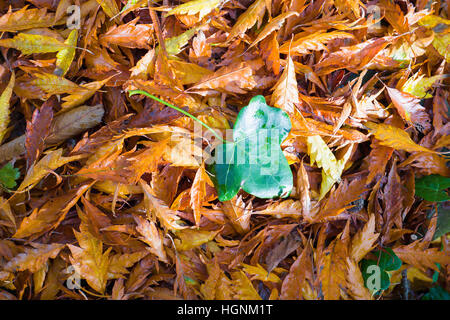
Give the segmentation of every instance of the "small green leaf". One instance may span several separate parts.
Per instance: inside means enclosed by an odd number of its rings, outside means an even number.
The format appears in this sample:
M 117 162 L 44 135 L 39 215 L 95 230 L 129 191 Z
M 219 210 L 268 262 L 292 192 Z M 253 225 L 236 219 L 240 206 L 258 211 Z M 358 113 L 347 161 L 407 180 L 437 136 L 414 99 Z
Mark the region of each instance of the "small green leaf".
M 439 271 L 434 271 L 432 279 L 433 280 L 432 283 L 436 283 L 438 281 L 439 277 L 440 269 L 441 269 L 441 265 L 438 263 L 436 263 L 437 267 L 438 267 Z
M 11 189 L 15 187 L 17 185 L 16 180 L 20 177 L 20 173 L 18 169 L 13 167 L 12 163 L 8 163 L 0 169 L 0 183 L 6 188 Z
M 437 202 L 450 200 L 449 196 L 445 190 L 450 188 L 450 178 L 449 178 L 434 174 L 420 178 L 415 180 L 415 191 L 416 195 L 428 201 L 437 201 Z
M 373 252 L 376 257 L 377 257 L 378 264 L 383 270 L 388 271 L 394 271 L 398 270 L 401 266 L 402 262 L 398 257 L 393 251 L 391 248 L 384 248 L 380 250 L 378 250 Z
M 377 261 L 373 260 L 363 259 L 361 265 L 361 270 L 365 286 L 374 294 L 379 294 L 380 291 L 388 289 L 390 285 L 390 275 L 378 265 L 377 266 Z
M 422 300 L 450 300 L 450 294 L 440 286 L 435 287 L 431 288 L 429 292 L 425 294 L 422 298 Z
M 187 276 L 183 276 L 184 280 L 185 280 L 186 284 L 191 285 L 197 285 L 198 283 L 197 281 Z
M 288 163 L 280 147 L 281 142 L 286 138 L 291 128 L 291 123 L 288 115 L 283 110 L 268 106 L 263 96 L 259 95 L 251 99 L 250 103 L 239 112 L 233 131 L 233 143 L 227 143 L 220 145 L 215 149 L 214 164 L 208 167 L 218 192 L 220 202 L 232 199 L 238 192 L 240 188 L 251 194 L 261 198 L 287 197 L 293 188 L 293 177 Z
M 390 284 L 390 274 L 387 272 L 397 270 L 402 266 L 402 262 L 390 248 L 383 248 L 383 249 L 374 251 L 373 253 L 377 259 L 375 260 L 367 259 L 363 259 L 361 265 L 361 270 L 363 277 L 365 286 L 375 294 L 379 294 L 381 290 L 385 290 L 389 288 Z

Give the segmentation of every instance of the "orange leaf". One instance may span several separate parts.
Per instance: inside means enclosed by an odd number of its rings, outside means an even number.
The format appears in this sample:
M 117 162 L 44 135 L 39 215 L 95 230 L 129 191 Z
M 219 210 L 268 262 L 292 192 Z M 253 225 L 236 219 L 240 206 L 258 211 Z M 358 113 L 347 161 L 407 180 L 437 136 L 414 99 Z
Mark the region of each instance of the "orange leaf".
M 435 263 L 438 263 L 444 266 L 450 264 L 450 256 L 443 251 L 441 251 L 437 248 L 432 248 L 426 249 L 426 244 L 420 241 L 422 240 L 418 240 L 407 245 L 402 245 L 398 247 L 393 249 L 395 253 L 403 262 L 413 266 L 425 272 L 429 268 L 433 269 L 437 271 L 439 270 Z

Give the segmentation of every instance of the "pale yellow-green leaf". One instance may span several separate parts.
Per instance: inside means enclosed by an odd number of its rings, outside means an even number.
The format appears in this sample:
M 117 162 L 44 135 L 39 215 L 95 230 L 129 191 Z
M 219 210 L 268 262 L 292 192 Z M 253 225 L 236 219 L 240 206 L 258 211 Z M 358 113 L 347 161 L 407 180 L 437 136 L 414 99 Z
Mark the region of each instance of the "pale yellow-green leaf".
M 314 165 L 315 162 L 319 168 L 323 168 L 324 172 L 330 176 L 334 179 L 339 179 L 340 175 L 340 169 L 336 158 L 325 142 L 320 135 L 316 135 L 307 137 L 307 144 L 308 152 L 311 161 L 311 165 Z
M 350 157 L 352 153 L 352 148 L 348 148 L 344 155 L 336 162 L 336 166 L 339 176 L 338 178 L 333 177 L 327 173 L 323 169 L 322 172 L 322 179 L 321 183 L 320 190 L 319 200 L 323 199 L 325 196 L 330 190 L 334 184 L 335 183 L 339 181 L 342 174 L 344 170 L 346 164 Z
M 423 99 L 432 97 L 432 95 L 426 92 L 433 86 L 433 84 L 437 81 L 446 77 L 446 75 L 438 75 L 430 77 L 426 77 L 422 75 L 415 74 L 415 75 L 409 78 L 403 85 L 401 91 L 409 93 L 419 98 Z
M 66 74 L 74 58 L 77 44 L 78 34 L 78 29 L 73 29 L 64 43 L 70 46 L 58 52 L 57 55 L 55 74 L 56 74 L 62 77 Z
M 68 45 L 54 38 L 47 36 L 41 35 L 20 33 L 13 38 L 7 39 L 0 39 L 0 46 L 2 47 L 13 48 L 19 50 L 24 54 L 42 53 L 55 52 L 62 50 L 68 47 Z
M 165 44 L 166 50 L 168 55 L 176 55 L 180 53 L 188 42 L 195 34 L 197 32 L 198 28 L 192 28 L 179 35 L 165 40 Z
M 0 143 L 1 143 L 6 132 L 9 122 L 10 119 L 9 114 L 10 113 L 9 106 L 9 102 L 12 95 L 13 90 L 15 81 L 15 76 L 14 71 L 11 75 L 9 82 L 7 86 L 2 93 L 0 97 Z
M 450 63 L 450 33 L 446 33 L 444 34 L 438 33 L 440 34 L 435 34 L 435 37 L 432 44 L 433 44 L 434 48 L 439 52 L 439 54 L 443 56 L 447 62 L 448 63 Z
M 442 17 L 434 15 L 428 15 L 424 17 L 417 23 L 420 25 L 424 26 L 428 28 L 433 28 L 439 24 L 443 24 L 450 25 L 450 20 L 442 18 Z

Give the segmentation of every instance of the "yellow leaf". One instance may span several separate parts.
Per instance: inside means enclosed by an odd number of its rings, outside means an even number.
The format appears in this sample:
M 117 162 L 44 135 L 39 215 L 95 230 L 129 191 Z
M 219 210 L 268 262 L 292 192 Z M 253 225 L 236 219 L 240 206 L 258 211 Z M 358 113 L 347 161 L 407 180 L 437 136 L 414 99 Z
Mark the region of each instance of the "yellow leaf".
M 266 8 L 265 1 L 263 0 L 256 0 L 244 13 L 240 15 L 237 21 L 229 33 L 227 40 L 231 40 L 237 36 L 241 37 L 247 30 L 254 26 L 257 21 L 259 26 L 262 22 Z
M 346 151 L 343 155 L 336 163 L 336 167 L 338 171 L 338 178 L 332 176 L 325 172 L 325 170 L 322 170 L 322 179 L 321 183 L 320 190 L 319 200 L 323 199 L 325 196 L 330 190 L 334 184 L 335 183 L 339 181 L 342 174 L 349 159 L 352 154 L 352 149 L 353 149 L 352 145 L 350 145 L 346 146 L 347 150 Z
M 130 155 L 129 161 L 131 162 L 130 168 L 132 172 L 128 178 L 127 176 L 128 181 L 132 184 L 136 184 L 144 173 L 151 173 L 157 171 L 158 165 L 163 154 L 166 149 L 167 145 L 167 140 L 163 140 L 155 143 L 151 143 L 149 148 L 138 151 Z
M 54 72 L 57 75 L 63 77 L 67 72 L 74 58 L 77 44 L 78 36 L 78 29 L 73 29 L 65 42 L 68 46 L 68 47 L 62 50 L 57 53 L 56 68 Z
M 15 76 L 14 71 L 11 75 L 8 85 L 2 93 L 0 97 L 0 143 L 2 142 L 8 126 L 10 118 L 9 116 L 10 112 L 9 107 L 9 102 L 12 95 L 13 90 L 15 82 Z
M 216 259 L 211 263 L 206 265 L 208 273 L 208 277 L 204 283 L 200 287 L 200 291 L 202 295 L 205 300 L 231 300 L 233 295 L 232 287 L 231 282 L 221 269 Z
M 434 15 L 428 15 L 424 17 L 417 23 L 430 29 L 435 27 L 439 24 L 443 24 L 450 25 L 450 20 L 442 18 L 442 17 Z
M 173 69 L 176 76 L 181 82 L 183 85 L 192 84 L 199 82 L 203 78 L 208 75 L 214 73 L 208 69 L 201 67 L 197 64 L 185 62 L 180 60 L 168 60 L 169 64 Z
M 337 8 L 340 12 L 347 13 L 348 15 L 349 11 L 353 12 L 353 13 L 357 19 L 361 17 L 360 2 L 359 0 L 338 0 L 334 1 L 334 3 Z M 363 5 L 362 2 L 361 5 Z
M 294 113 L 296 103 L 299 103 L 299 98 L 296 77 L 294 64 L 290 56 L 288 58 L 287 64 L 280 78 L 273 88 L 274 91 L 271 98 L 271 104 L 276 107 L 280 108 L 288 113 Z
M 155 49 L 150 49 L 136 64 L 136 65 L 129 70 L 133 73 L 131 73 L 131 78 L 134 79 L 148 80 L 148 76 L 151 75 L 153 76 L 155 67 Z
M 168 55 L 172 55 L 174 56 L 180 53 L 185 45 L 189 43 L 187 42 L 194 36 L 198 29 L 199 28 L 192 28 L 177 36 L 175 36 L 165 40 L 165 44 L 166 50 Z M 159 46 L 158 45 L 157 50 L 159 50 Z
M 115 18 L 119 13 L 119 9 L 115 0 L 96 0 L 99 5 L 100 5 L 107 16 L 111 18 Z
M 19 254 L 13 258 L 4 266 L 4 270 L 12 272 L 23 271 L 28 270 L 32 273 L 37 272 L 40 268 L 44 266 L 48 259 L 50 258 L 54 259 L 58 255 L 60 251 L 65 245 L 56 243 L 48 244 L 30 243 L 35 248 L 27 248 L 24 252 Z
M 324 172 L 336 180 L 340 178 L 340 169 L 337 161 L 334 155 L 319 134 L 312 136 L 307 136 L 307 143 L 308 153 L 310 157 L 312 166 L 315 162 L 319 168 L 323 168 Z
M 17 190 L 21 191 L 29 187 L 31 188 L 43 178 L 50 172 L 60 167 L 65 164 L 85 157 L 85 155 L 79 155 L 67 157 L 62 156 L 63 148 L 52 151 L 42 158 L 39 162 L 32 166 L 30 168 L 21 184 Z
M 177 250 L 183 251 L 186 250 L 190 250 L 210 241 L 215 238 L 219 231 L 210 231 L 202 230 L 188 229 L 178 231 L 174 234 L 180 239 L 175 239 L 175 243 Z
M 386 87 L 387 91 L 392 102 L 395 107 L 400 115 L 408 124 L 413 125 L 420 129 L 420 131 L 428 131 L 431 127 L 430 123 L 431 121 L 424 107 L 420 103 L 420 99 L 408 93 L 403 92 L 394 88 Z
M 235 294 L 234 299 L 245 300 L 261 300 L 261 298 L 253 286 L 251 282 L 247 277 L 244 272 L 240 271 L 236 272 L 231 273 L 233 280 Z
M 37 73 L 33 76 L 36 78 L 30 82 L 31 84 L 39 87 L 48 94 L 51 95 L 68 93 L 72 93 L 86 90 L 81 87 L 75 83 L 62 77 L 53 74 L 45 73 Z
M 296 201 L 291 199 L 271 204 L 265 209 L 261 211 L 256 211 L 252 213 L 257 214 L 264 214 L 273 215 L 278 218 L 288 217 L 292 217 L 297 218 L 301 216 L 302 212 L 302 205 L 300 201 Z
M 109 255 L 112 247 L 109 248 L 103 253 L 103 245 L 101 241 L 88 232 L 86 231 L 82 233 L 75 231 L 74 232 L 80 247 L 68 244 L 71 254 L 69 258 L 75 270 L 82 278 L 86 279 L 87 283 L 95 290 L 100 293 L 104 293 L 108 277 L 108 271 L 110 263 Z
M 198 13 L 200 21 L 204 16 L 209 14 L 214 9 L 219 7 L 224 0 L 192 0 L 194 1 L 189 1 L 174 8 L 168 12 L 167 12 L 166 16 L 174 15 L 194 15 Z
M 271 273 L 267 272 L 259 263 L 255 266 L 253 266 L 246 264 L 242 264 L 243 266 L 243 271 L 248 274 L 250 275 L 252 280 L 268 281 L 272 282 L 277 283 L 281 282 L 280 278 L 274 273 Z
M 85 102 L 89 99 L 112 78 L 110 77 L 103 80 L 87 83 L 81 85 L 79 90 L 72 92 L 67 92 L 70 94 L 62 98 L 63 102 L 61 106 L 64 109 L 69 109 L 80 105 Z
M 163 155 L 164 160 L 168 161 L 174 166 L 180 167 L 197 168 L 201 165 L 200 161 L 195 156 L 205 156 L 202 148 L 198 145 L 193 142 L 191 138 L 187 138 L 186 136 L 176 135 L 172 135 L 169 143 Z
M 437 153 L 434 151 L 416 144 L 410 137 L 407 132 L 403 130 L 393 126 L 385 124 L 378 124 L 370 122 L 366 122 L 364 125 L 369 128 L 371 133 L 379 140 L 380 144 L 386 146 L 391 147 L 398 150 L 403 150 L 409 152 L 422 152 Z
M 434 47 L 439 53 L 439 54 L 443 56 L 447 62 L 448 63 L 450 63 L 450 33 L 446 33 L 444 34 L 438 33 L 440 34 L 435 34 L 435 37 L 432 43 Z
M 24 54 L 42 53 L 55 52 L 68 48 L 68 45 L 54 38 L 48 36 L 31 34 L 20 33 L 13 38 L 0 40 L 0 46 L 9 48 L 13 48 L 19 50 Z
M 127 185 L 119 183 L 114 182 L 109 180 L 104 180 L 106 181 L 99 181 L 94 184 L 93 187 L 95 189 L 111 195 L 117 194 L 117 196 L 123 198 L 127 198 L 128 195 L 134 194 L 138 194 L 143 193 L 141 188 L 139 186 L 131 185 Z
M 47 8 L 37 9 L 28 9 L 28 6 L 24 6 L 23 8 L 17 11 L 12 12 L 11 8 L 6 14 L 5 14 L 0 17 L 0 32 L 13 32 L 30 29 L 37 28 L 45 28 L 54 25 L 54 15 L 47 13 Z
M 15 229 L 16 227 L 16 220 L 14 215 L 11 209 L 11 207 L 8 201 L 9 200 L 7 200 L 0 196 L 0 217 L 2 218 L 10 221 L 14 227 Z
M 426 77 L 423 75 L 419 75 L 417 72 L 415 75 L 407 79 L 407 80 L 402 87 L 402 91 L 413 95 L 419 98 L 423 99 L 432 97 L 432 95 L 426 92 L 433 86 L 433 84 L 437 81 L 441 79 L 446 78 L 446 75 L 438 75 L 430 77 Z

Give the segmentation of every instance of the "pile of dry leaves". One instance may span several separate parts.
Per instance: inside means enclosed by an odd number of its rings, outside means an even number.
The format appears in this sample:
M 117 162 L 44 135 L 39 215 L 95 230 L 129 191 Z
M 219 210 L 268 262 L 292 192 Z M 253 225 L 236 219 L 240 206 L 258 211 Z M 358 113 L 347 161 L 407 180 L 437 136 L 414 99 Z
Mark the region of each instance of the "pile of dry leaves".
M 440 299 L 447 298 L 450 287 L 449 196 L 449 123 L 450 1 L 404 0 L 161 0 L 20 0 L 0 2 L 0 186 L 0 299 Z M 281 144 L 281 163 L 288 163 L 282 179 L 289 192 L 260 198 L 244 187 L 234 196 L 230 180 L 218 185 L 214 165 L 205 163 L 220 140 L 193 125 L 201 121 L 216 133 L 232 132 L 238 113 L 255 97 L 273 107 L 263 120 L 281 124 L 279 108 L 289 116 L 291 129 Z M 143 94 L 129 95 L 131 90 L 142 90 L 182 109 L 184 114 Z M 238 126 L 250 130 L 263 123 L 246 118 Z M 231 191 L 229 199 L 219 194 Z M 251 183 L 261 178 L 250 176 Z

